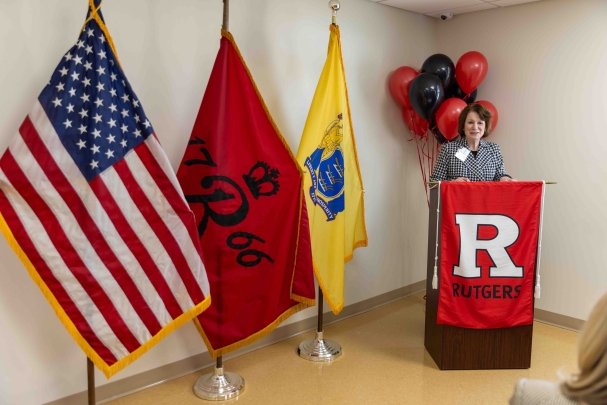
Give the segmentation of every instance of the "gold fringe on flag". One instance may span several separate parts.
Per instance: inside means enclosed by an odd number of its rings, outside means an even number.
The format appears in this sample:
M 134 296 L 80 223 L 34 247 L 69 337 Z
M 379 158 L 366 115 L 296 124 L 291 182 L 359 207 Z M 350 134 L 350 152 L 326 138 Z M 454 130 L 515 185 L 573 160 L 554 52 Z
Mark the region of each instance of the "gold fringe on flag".
M 31 277 L 51 306 L 61 322 L 76 342 L 97 368 L 103 372 L 108 379 L 136 360 L 159 342 L 165 337 L 179 327 L 193 319 L 210 306 L 211 302 L 211 296 L 206 297 L 204 301 L 199 304 L 177 318 L 165 326 L 153 337 L 129 355 L 121 359 L 114 364 L 110 366 L 103 360 L 82 336 L 41 277 L 15 238 L 1 213 L 0 216 L 0 230 L 8 242 L 9 245 L 23 264 Z

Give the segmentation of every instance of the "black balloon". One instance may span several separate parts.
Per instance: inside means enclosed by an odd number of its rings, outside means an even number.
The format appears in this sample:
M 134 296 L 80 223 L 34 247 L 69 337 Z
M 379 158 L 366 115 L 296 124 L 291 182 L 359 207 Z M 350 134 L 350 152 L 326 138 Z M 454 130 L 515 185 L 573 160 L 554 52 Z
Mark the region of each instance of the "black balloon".
M 445 99 L 452 98 L 458 98 L 464 100 L 468 104 L 474 103 L 477 97 L 477 89 L 474 90 L 470 95 L 466 95 L 463 91 L 458 84 L 456 80 L 446 91 Z
M 421 71 L 423 73 L 429 73 L 435 75 L 440 78 L 443 84 L 444 88 L 448 88 L 454 82 L 455 78 L 455 66 L 451 59 L 447 56 L 443 54 L 434 54 L 426 59 L 422 66 Z
M 447 140 L 440 131 L 436 123 L 436 119 L 434 115 L 430 123 L 430 127 L 429 128 L 433 134 L 437 142 L 442 145 L 443 143 L 447 142 Z
M 444 89 L 441 80 L 435 75 L 428 73 L 420 73 L 417 77 L 412 80 L 409 91 L 409 101 L 414 109 L 423 119 L 428 120 L 431 118 L 438 109 L 444 99 Z

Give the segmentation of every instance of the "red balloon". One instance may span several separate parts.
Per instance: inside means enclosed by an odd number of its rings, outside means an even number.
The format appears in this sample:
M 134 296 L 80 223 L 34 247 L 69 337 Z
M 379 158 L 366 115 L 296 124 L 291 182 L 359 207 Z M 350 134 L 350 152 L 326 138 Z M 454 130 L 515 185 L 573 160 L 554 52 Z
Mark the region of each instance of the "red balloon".
M 402 111 L 402 116 L 405 123 L 408 128 L 412 133 L 414 132 L 413 113 L 416 113 L 415 112 L 412 108 L 404 107 Z
M 429 125 L 429 121 L 425 120 L 412 108 L 404 107 L 402 113 L 405 123 L 410 131 L 414 134 L 419 136 L 423 135 L 427 132 Z
M 390 77 L 389 84 L 390 91 L 392 95 L 399 103 L 405 107 L 411 107 L 409 99 L 409 89 L 411 81 L 418 75 L 417 71 L 412 68 L 407 66 L 403 66 L 395 70 Z
M 458 136 L 458 127 L 459 117 L 463 109 L 467 107 L 467 103 L 461 99 L 455 98 L 451 98 L 444 101 L 441 105 L 436 114 L 436 120 L 438 128 L 443 135 L 448 141 Z
M 456 66 L 456 72 L 457 82 L 464 93 L 469 94 L 473 92 L 482 82 L 486 76 L 488 71 L 488 62 L 484 55 L 475 51 L 465 53 L 459 59 Z
M 477 104 L 481 104 L 482 105 L 491 113 L 492 117 L 492 126 L 491 130 L 493 131 L 496 127 L 498 122 L 498 112 L 495 106 L 490 102 L 485 100 L 480 100 L 482 101 L 476 101 Z
M 428 131 L 429 125 L 429 121 L 424 119 L 418 114 L 413 109 L 414 117 L 414 122 L 415 126 L 414 133 L 417 135 L 424 135 Z

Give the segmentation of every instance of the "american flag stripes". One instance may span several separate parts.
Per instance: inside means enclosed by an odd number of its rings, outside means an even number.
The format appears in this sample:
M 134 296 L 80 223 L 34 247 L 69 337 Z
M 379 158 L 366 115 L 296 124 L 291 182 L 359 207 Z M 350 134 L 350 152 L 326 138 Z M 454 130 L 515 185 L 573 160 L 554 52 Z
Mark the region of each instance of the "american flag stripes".
M 168 160 L 138 99 L 124 75 L 100 13 L 93 11 L 77 42 L 64 56 L 29 114 L 0 160 L 0 228 L 75 340 L 108 378 L 137 358 L 178 326 L 192 319 L 210 305 L 210 289 L 201 255 L 194 216 L 187 204 Z

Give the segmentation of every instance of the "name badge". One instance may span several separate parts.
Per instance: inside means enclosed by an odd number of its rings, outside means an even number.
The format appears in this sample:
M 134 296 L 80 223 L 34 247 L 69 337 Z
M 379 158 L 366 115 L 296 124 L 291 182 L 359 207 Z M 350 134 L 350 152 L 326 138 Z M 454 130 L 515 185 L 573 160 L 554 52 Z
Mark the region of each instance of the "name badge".
M 470 153 L 470 150 L 466 148 L 461 148 L 456 152 L 455 156 L 463 162 L 465 161 L 467 157 Z

